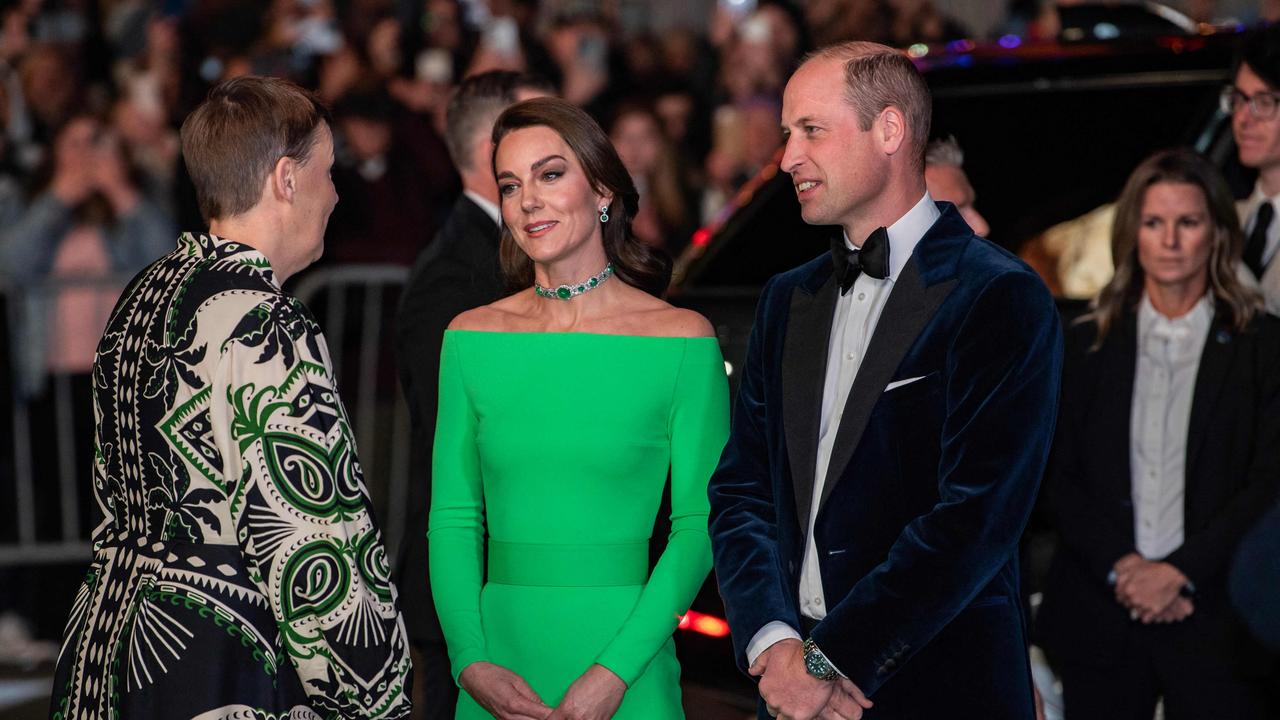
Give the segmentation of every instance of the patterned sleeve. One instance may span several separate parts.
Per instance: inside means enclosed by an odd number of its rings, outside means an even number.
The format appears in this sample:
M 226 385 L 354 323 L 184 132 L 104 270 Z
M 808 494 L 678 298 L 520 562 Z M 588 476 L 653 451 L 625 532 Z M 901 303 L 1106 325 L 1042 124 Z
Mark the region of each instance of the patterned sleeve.
M 288 296 L 273 296 L 249 312 L 222 347 L 214 384 L 214 423 L 224 434 L 226 476 L 237 478 L 230 502 L 238 540 L 256 584 L 268 599 L 280 636 L 280 645 L 294 667 L 313 708 L 328 718 L 402 718 L 410 712 L 407 684 L 411 663 L 381 535 L 374 521 L 348 419 L 338 396 L 320 329 L 302 305 Z

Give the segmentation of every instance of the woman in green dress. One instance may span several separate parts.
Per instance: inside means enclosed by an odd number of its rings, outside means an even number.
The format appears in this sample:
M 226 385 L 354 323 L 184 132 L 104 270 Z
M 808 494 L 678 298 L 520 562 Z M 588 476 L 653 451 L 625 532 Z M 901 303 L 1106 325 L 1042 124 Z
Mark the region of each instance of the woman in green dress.
M 670 278 L 670 261 L 633 238 L 629 226 L 639 200 L 633 184 L 601 128 L 581 110 L 558 99 L 540 98 L 511 106 L 495 123 L 493 160 L 503 214 L 502 262 L 515 294 L 457 317 L 444 337 L 429 536 L 431 580 L 454 674 L 462 688 L 457 718 L 682 718 L 678 669 L 671 634 L 711 568 L 706 487 L 727 437 L 727 385 L 722 358 L 711 326 L 700 314 L 670 306 L 659 298 Z M 668 474 L 671 482 L 671 533 L 661 558 L 650 572 L 648 543 Z

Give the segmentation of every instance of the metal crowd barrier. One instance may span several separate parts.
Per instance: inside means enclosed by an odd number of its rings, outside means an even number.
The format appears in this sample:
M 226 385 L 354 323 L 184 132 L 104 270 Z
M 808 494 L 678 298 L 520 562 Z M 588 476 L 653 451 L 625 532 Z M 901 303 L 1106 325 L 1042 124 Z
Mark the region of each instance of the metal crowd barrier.
M 77 441 L 76 426 L 93 429 L 92 402 L 77 403 L 67 374 L 47 373 L 44 402 L 52 408 L 52 434 L 48 437 L 32 424 L 32 403 L 16 379 L 22 340 L 17 334 L 31 301 L 45 301 L 49 308 L 46 326 L 53 327 L 53 299 L 70 290 L 101 290 L 112 302 L 129 279 L 120 277 L 64 278 L 20 285 L 0 285 L 0 300 L 7 326 L 0 330 L 0 403 L 11 407 L 1 409 L 0 428 L 9 423 L 8 438 L 0 437 L 0 530 L 0 567 L 87 561 L 92 553 L 81 513 L 92 490 L 92 458 L 76 449 L 92 448 L 92 442 Z M 408 414 L 394 366 L 391 329 L 401 289 L 407 278 L 409 268 L 384 265 L 348 265 L 312 269 L 299 278 L 292 292 L 313 310 L 326 335 L 342 397 L 352 423 L 365 480 L 373 499 L 390 557 L 394 557 L 405 526 L 411 437 Z M 39 530 L 37 490 L 56 488 L 58 515 L 55 532 Z M 36 454 L 33 441 L 38 440 L 55 451 Z
M 409 267 L 386 264 L 352 264 L 308 269 L 290 291 L 312 310 L 323 329 L 339 386 L 339 393 L 351 421 L 365 481 L 373 501 L 389 558 L 395 558 L 406 526 L 411 436 L 408 410 L 396 371 L 392 333 L 401 291 L 408 278 Z
M 11 285 L 0 284 L 0 298 L 3 302 L 5 326 L 0 341 L 4 356 L 0 363 L 1 380 L 7 385 L 0 396 L 10 407 L 5 415 L 10 426 L 7 447 L 0 438 L 0 449 L 10 456 L 0 467 L 0 485 L 13 499 L 4 498 L 16 528 L 16 542 L 0 541 L 0 565 L 34 565 L 87 560 L 91 554 L 89 538 L 82 533 L 81 493 L 92 487 L 91 459 L 76 452 L 75 424 L 78 415 L 84 428 L 93 428 L 92 405 L 77 407 L 68 374 L 47 373 L 41 382 L 47 386 L 46 399 L 52 407 L 52 438 L 44 443 L 55 451 L 36 457 L 31 419 L 32 402 L 19 382 L 20 353 L 27 351 L 26 336 L 18 334 L 28 321 L 27 312 L 32 303 L 44 303 L 44 336 L 47 341 L 55 321 L 56 301 L 63 293 L 88 291 L 101 293 L 100 301 L 108 312 L 129 278 L 121 276 L 96 276 L 92 277 L 63 277 Z M 36 481 L 55 483 L 59 516 L 57 537 L 37 537 Z

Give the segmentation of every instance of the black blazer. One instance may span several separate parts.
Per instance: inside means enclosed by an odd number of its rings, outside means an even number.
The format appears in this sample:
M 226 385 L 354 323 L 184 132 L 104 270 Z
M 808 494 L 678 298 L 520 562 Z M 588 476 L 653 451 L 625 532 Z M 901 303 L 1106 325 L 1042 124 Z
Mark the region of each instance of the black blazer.
M 396 351 L 400 375 L 410 414 L 412 433 L 412 456 L 406 527 L 397 562 L 397 585 L 400 591 L 400 605 L 411 641 L 443 640 L 432 599 L 428 574 L 427 532 L 430 497 L 432 450 L 436 426 L 440 357 L 444 331 L 457 314 L 500 299 L 504 288 L 498 258 L 499 227 L 476 203 L 461 194 L 441 231 L 415 262 L 401 300 L 396 332 Z
M 1073 326 L 1067 333 L 1061 412 L 1046 487 L 1048 509 L 1060 536 L 1038 621 L 1041 643 L 1055 661 L 1110 665 L 1123 653 L 1130 632 L 1140 626 L 1129 619 L 1127 610 L 1117 603 L 1106 579 L 1116 559 L 1136 550 L 1130 467 L 1130 422 L 1137 349 L 1137 311 L 1123 315 L 1097 351 L 1089 351 L 1097 332 L 1093 322 Z M 1241 536 L 1270 504 L 1280 482 L 1280 320 L 1268 315 L 1257 317 L 1243 333 L 1231 331 L 1227 309 L 1220 307 L 1206 339 L 1195 383 L 1188 432 L 1184 505 L 1185 541 L 1165 559 L 1196 584 L 1195 613 L 1179 626 L 1201 650 L 1257 666 L 1226 605 L 1226 569 Z

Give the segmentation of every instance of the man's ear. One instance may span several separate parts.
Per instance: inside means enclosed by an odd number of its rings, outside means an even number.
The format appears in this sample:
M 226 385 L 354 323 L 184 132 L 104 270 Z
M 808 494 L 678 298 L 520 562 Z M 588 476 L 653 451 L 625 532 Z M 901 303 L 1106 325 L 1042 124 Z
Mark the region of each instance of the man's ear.
M 289 157 L 283 157 L 278 160 L 271 173 L 269 180 L 272 192 L 277 200 L 284 202 L 293 203 L 297 189 L 299 167 L 296 159 Z
M 883 109 L 877 121 L 876 128 L 882 148 L 886 155 L 894 155 L 901 149 L 906 141 L 907 127 L 905 117 L 901 109 L 896 106 L 890 105 Z

